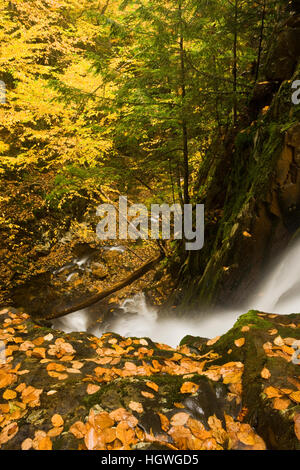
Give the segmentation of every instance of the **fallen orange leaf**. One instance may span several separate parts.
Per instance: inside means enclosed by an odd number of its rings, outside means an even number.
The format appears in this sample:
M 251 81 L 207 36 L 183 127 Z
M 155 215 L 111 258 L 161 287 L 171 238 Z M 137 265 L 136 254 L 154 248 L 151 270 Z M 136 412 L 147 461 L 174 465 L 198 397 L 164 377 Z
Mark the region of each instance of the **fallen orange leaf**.
M 58 414 L 56 414 L 52 416 L 51 421 L 54 427 L 58 427 L 63 426 L 64 422 L 63 418 Z
M 3 398 L 6 400 L 10 400 L 16 398 L 17 394 L 14 390 L 6 390 L 3 394 Z
M 261 377 L 264 379 L 269 379 L 271 377 L 271 373 L 270 372 L 267 368 L 263 368 L 261 372 Z
M 139 413 L 143 413 L 143 407 L 141 403 L 133 401 L 131 401 L 128 406 L 129 406 L 130 409 Z
M 198 391 L 199 387 L 200 386 L 192 382 L 184 382 L 180 390 L 180 392 L 184 394 L 187 393 L 194 393 Z
M 234 342 L 237 347 L 242 347 L 245 343 L 245 338 L 241 338 L 234 341 Z

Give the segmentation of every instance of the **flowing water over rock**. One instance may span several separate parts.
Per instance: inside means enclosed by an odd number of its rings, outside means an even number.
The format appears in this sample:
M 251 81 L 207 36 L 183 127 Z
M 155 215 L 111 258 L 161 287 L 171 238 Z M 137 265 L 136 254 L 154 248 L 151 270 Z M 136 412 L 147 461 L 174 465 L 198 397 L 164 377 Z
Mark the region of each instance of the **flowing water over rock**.
M 172 346 L 177 346 L 182 338 L 187 335 L 198 336 L 205 338 L 210 338 L 223 334 L 231 328 L 241 313 L 250 309 L 255 309 L 267 312 L 283 314 L 296 313 L 300 312 L 300 242 L 298 241 L 286 251 L 254 294 L 244 306 L 238 309 L 215 311 L 199 315 L 196 311 L 191 318 L 176 318 L 175 314 L 171 317 L 164 317 L 158 314 L 158 309 L 148 304 L 143 293 L 137 294 L 133 298 L 125 300 L 119 309 L 115 311 L 107 322 L 92 328 L 89 325 L 87 312 L 84 310 L 76 312 L 54 322 L 53 326 L 66 332 L 77 331 L 88 331 L 99 337 L 106 332 L 114 332 L 127 337 L 151 337 L 152 340 L 168 344 Z

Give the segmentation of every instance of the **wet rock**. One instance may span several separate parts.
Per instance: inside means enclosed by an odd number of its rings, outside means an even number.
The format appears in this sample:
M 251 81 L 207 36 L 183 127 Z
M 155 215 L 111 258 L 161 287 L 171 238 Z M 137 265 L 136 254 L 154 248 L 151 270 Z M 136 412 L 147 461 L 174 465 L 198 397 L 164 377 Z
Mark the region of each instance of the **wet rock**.
M 218 369 L 217 360 L 222 361 L 222 357 L 213 350 L 208 350 L 204 355 L 191 352 L 186 344 L 176 350 L 168 346 L 136 338 L 125 338 L 109 332 L 99 339 L 84 333 L 65 334 L 59 331 L 40 327 L 32 323 L 26 315 L 3 310 L 0 314 L 0 339 L 5 341 L 7 362 L 0 369 L 0 449 L 19 449 L 24 445 L 38 449 L 45 446 L 55 449 L 181 449 L 206 449 L 265 448 L 263 441 L 249 424 L 242 423 L 241 380 L 242 365 L 238 362 L 228 362 L 224 354 L 224 373 Z M 53 416 L 57 416 L 61 427 L 53 425 Z M 11 428 L 11 436 L 6 434 Z M 5 395 L 4 390 L 12 391 Z
M 265 440 L 269 449 L 292 450 L 300 449 L 299 435 L 296 431 L 295 420 L 300 412 L 300 393 L 299 368 L 298 361 L 294 361 L 295 353 L 298 347 L 300 336 L 300 314 L 288 315 L 275 315 L 252 311 L 241 317 L 230 331 L 219 339 L 213 346 L 213 350 L 220 356 L 215 363 L 220 364 L 230 360 L 234 361 L 239 360 L 244 364 L 244 369 L 242 382 L 243 390 L 242 402 L 246 414 L 244 420 L 256 428 L 260 436 Z M 238 340 L 242 338 L 245 340 L 243 347 Z
M 266 81 L 257 83 L 254 89 L 252 97 L 249 104 L 249 112 L 251 120 L 253 121 L 257 119 L 258 115 L 263 108 L 270 105 L 274 96 L 274 92 L 278 91 L 279 86 L 276 82 L 270 81 Z
M 283 27 L 270 53 L 266 69 L 266 78 L 270 81 L 282 81 L 291 79 L 295 70 L 298 61 L 300 56 L 300 33 L 299 16 L 295 15 L 288 20 Z

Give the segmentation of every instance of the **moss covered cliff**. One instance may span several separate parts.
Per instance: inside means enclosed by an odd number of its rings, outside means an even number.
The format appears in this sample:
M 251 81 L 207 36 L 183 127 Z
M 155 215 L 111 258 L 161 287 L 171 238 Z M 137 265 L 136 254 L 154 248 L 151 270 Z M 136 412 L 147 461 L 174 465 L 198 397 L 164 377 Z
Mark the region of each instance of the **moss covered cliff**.
M 300 225 L 300 107 L 292 102 L 292 83 L 300 77 L 299 58 L 300 14 L 295 14 L 278 27 L 278 34 L 269 53 L 268 65 L 265 72 L 267 80 L 257 84 L 248 106 L 248 121 L 245 126 L 245 118 L 239 126 L 226 134 L 221 142 L 219 138 L 210 150 L 215 156 L 204 161 L 199 178 L 206 191 L 199 192 L 198 201 L 206 204 L 206 240 L 204 249 L 198 254 L 192 253 L 184 263 L 179 291 L 183 291 L 182 303 L 190 303 L 194 301 L 206 304 L 223 304 L 243 301 L 262 276 L 265 267 L 289 242 Z

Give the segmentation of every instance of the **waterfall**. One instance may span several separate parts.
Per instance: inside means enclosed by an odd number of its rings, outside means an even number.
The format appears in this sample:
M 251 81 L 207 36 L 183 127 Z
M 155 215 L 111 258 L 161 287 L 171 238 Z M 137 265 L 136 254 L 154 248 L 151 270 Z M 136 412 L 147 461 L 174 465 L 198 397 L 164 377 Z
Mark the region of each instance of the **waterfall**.
M 296 313 L 300 313 L 300 241 L 297 241 L 281 256 L 274 268 L 258 288 L 254 296 L 250 298 L 248 304 L 250 308 L 268 312 L 283 314 Z
M 132 336 L 137 337 L 149 337 L 154 341 L 163 343 L 176 347 L 184 336 L 189 335 L 210 338 L 223 334 L 229 330 L 240 315 L 250 309 L 255 309 L 267 312 L 282 314 L 300 313 L 300 241 L 288 248 L 280 258 L 253 295 L 248 299 L 247 306 L 239 309 L 211 311 L 206 313 L 195 312 L 191 317 L 176 318 L 176 314 L 165 318 L 158 314 L 158 309 L 153 306 L 148 305 L 144 294 L 140 293 L 122 303 L 119 312 L 104 325 L 96 326 L 88 331 L 100 337 L 104 332 L 114 332 L 126 337 Z M 67 316 L 55 322 L 53 326 L 67 332 L 87 330 L 87 312 L 83 310 Z

